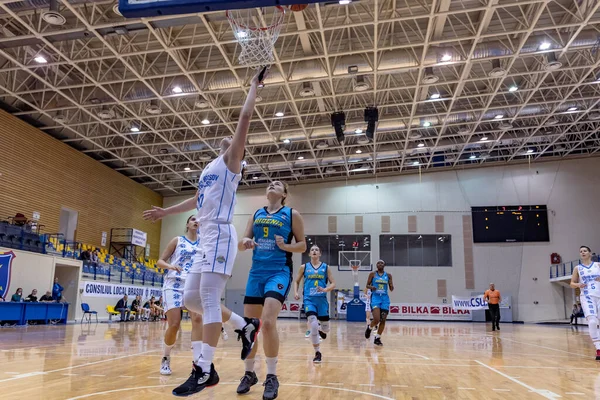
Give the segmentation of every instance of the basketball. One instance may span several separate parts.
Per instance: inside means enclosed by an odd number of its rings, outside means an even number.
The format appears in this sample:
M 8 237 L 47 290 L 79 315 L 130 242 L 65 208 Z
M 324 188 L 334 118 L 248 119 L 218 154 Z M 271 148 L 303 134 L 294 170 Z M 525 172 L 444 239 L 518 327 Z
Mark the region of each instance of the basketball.
M 293 5 L 289 6 L 289 9 L 295 12 L 299 12 L 304 10 L 304 9 L 308 7 L 308 4 L 295 4 L 297 5 Z

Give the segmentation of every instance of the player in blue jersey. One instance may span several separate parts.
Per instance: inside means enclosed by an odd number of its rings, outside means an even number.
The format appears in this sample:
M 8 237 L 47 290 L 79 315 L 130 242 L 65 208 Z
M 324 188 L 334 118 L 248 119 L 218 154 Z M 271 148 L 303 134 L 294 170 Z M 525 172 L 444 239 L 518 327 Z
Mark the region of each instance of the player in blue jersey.
M 305 311 L 310 325 L 311 339 L 315 352 L 315 356 L 312 362 L 319 363 L 322 361 L 322 355 L 320 351 L 320 337 L 325 339 L 329 330 L 329 304 L 327 298 L 327 293 L 331 292 L 335 287 L 335 282 L 331 269 L 327 264 L 320 261 L 321 251 L 317 245 L 312 245 L 310 251 L 311 261 L 301 266 L 295 281 L 295 299 L 300 300 L 299 287 L 301 282 L 304 278 L 304 283 L 303 298 Z M 319 327 L 319 321 L 321 324 L 321 330 Z
M 279 313 L 291 287 L 292 281 L 292 253 L 303 253 L 306 249 L 303 219 L 297 211 L 285 206 L 285 201 L 288 195 L 288 186 L 280 181 L 272 181 L 267 188 L 268 205 L 260 209 L 250 218 L 243 238 L 238 245 L 240 251 L 253 249 L 252 266 L 249 273 L 244 302 L 244 314 L 246 318 L 258 318 L 262 320 L 263 345 L 267 367 L 267 375 L 264 386 L 263 400 L 271 400 L 277 398 L 279 385 L 276 373 L 276 367 L 279 348 L 279 340 L 276 323 Z M 259 381 L 254 371 L 254 362 L 257 346 L 255 346 L 245 361 L 245 374 L 236 390 L 238 394 L 246 393 Z
M 370 324 L 366 329 L 365 334 L 365 338 L 369 339 L 373 328 L 379 325 L 374 341 L 374 345 L 383 346 L 380 337 L 385 327 L 385 323 L 389 312 L 390 301 L 388 291 L 394 291 L 392 275 L 384 271 L 385 263 L 383 260 L 379 260 L 376 265 L 378 271 L 370 273 L 368 279 L 366 288 L 371 290 L 371 306 L 373 319 Z

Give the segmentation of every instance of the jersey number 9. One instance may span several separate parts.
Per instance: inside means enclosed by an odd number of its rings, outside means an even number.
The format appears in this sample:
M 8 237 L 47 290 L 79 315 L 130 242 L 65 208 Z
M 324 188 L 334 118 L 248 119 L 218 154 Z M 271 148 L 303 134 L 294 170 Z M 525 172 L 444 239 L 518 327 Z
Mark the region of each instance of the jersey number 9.
M 263 229 L 264 237 L 268 237 L 269 235 L 269 227 L 263 227 Z

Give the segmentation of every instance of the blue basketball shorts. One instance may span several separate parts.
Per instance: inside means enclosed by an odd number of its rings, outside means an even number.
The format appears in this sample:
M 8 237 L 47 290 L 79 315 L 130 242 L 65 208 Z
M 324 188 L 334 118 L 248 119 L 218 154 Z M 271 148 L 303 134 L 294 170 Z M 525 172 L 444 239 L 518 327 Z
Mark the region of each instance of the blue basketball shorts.
M 286 266 L 277 271 L 263 271 L 252 269 L 249 274 L 247 282 L 244 304 L 257 304 L 264 305 L 264 299 L 268 297 L 276 299 L 282 303 L 284 303 L 291 288 L 292 282 L 292 269 Z
M 317 316 L 319 320 L 326 320 L 323 318 L 329 319 L 329 304 L 326 296 L 309 296 L 304 298 L 304 310 L 307 316 L 313 315 Z
M 390 300 L 388 295 L 387 294 L 383 295 L 381 295 L 373 293 L 371 297 L 371 309 L 374 310 L 377 308 L 381 309 L 379 310 L 389 311 L 390 304 Z

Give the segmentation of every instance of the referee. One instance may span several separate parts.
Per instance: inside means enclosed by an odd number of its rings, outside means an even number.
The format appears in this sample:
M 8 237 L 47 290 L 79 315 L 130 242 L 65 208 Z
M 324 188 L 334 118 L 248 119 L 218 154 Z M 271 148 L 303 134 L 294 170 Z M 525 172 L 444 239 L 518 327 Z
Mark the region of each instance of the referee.
M 495 331 L 496 329 L 500 330 L 499 324 L 500 318 L 500 309 L 501 295 L 499 291 L 495 289 L 495 284 L 490 282 L 489 289 L 485 291 L 484 298 L 488 303 L 489 309 L 490 314 L 492 322 L 492 331 Z

